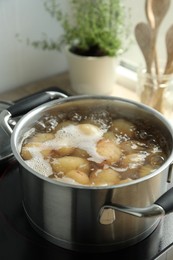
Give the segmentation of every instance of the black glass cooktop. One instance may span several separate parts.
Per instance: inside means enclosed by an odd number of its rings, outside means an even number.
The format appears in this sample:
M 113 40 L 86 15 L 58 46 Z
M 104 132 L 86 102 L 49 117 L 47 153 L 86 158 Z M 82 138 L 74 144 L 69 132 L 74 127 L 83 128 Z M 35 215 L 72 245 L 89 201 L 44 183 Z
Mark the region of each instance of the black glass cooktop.
M 155 259 L 173 243 L 173 215 L 172 213 L 162 219 L 158 226 L 150 236 L 139 243 L 128 248 L 123 249 L 119 251 L 103 253 L 83 253 L 67 250 L 59 247 L 47 241 L 38 235 L 32 228 L 25 215 L 22 205 L 22 196 L 20 186 L 20 179 L 17 161 L 13 160 L 11 162 L 5 165 L 1 165 L 0 172 L 0 260 L 17 260 L 44 259 L 48 260 L 67 259 L 69 260 L 74 259 L 78 259 L 83 257 L 87 257 L 95 259 L 100 259 L 101 256 L 107 259 L 121 259 L 146 260 Z

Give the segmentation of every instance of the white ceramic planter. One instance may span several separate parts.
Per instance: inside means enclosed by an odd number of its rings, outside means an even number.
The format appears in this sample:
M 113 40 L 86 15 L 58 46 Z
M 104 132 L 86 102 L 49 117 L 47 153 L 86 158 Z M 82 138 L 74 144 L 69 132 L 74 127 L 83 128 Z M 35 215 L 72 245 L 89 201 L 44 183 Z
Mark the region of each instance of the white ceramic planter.
M 103 95 L 107 94 L 111 94 L 111 93 L 115 87 L 116 78 L 116 74 L 117 60 L 115 57 L 110 57 L 106 56 L 102 57 L 89 57 L 77 55 L 71 52 L 67 49 L 66 52 L 69 68 L 70 79 L 72 88 L 76 94 L 90 94 L 88 95 L 96 94 Z

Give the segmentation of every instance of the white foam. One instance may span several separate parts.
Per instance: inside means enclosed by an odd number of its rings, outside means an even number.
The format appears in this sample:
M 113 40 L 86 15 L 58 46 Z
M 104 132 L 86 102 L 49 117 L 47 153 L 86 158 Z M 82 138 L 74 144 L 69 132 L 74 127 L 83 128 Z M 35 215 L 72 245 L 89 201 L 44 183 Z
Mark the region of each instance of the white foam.
M 25 163 L 34 170 L 39 173 L 46 177 L 47 177 L 52 174 L 53 174 L 53 173 L 50 163 L 46 160 L 44 159 L 40 152 L 36 149 L 32 149 L 32 155 L 34 154 L 33 158 L 29 160 L 26 160 Z
M 52 168 L 49 162 L 45 159 L 41 153 L 42 150 L 47 149 L 59 149 L 65 147 L 70 147 L 79 148 L 85 150 L 91 157 L 87 159 L 100 163 L 105 159 L 104 157 L 99 155 L 96 150 L 96 146 L 97 142 L 101 139 L 105 131 L 102 128 L 102 130 L 97 127 L 93 126 L 91 126 L 91 129 L 88 129 L 90 126 L 88 125 L 85 130 L 85 126 L 84 125 L 84 129 L 79 125 L 69 125 L 57 131 L 56 135 L 55 133 L 55 138 L 39 144 L 39 146 L 29 147 L 27 148 L 30 153 L 31 153 L 32 157 L 32 159 L 28 160 L 25 161 L 27 165 L 37 172 L 47 177 L 53 174 Z M 28 138 L 28 134 L 27 132 L 27 136 Z
M 69 125 L 65 127 L 57 131 L 57 132 L 54 139 L 47 141 L 43 144 L 48 147 L 52 149 L 59 149 L 65 147 L 70 147 L 79 148 L 85 150 L 91 157 L 88 159 L 99 163 L 100 163 L 105 159 L 104 157 L 99 155 L 96 150 L 96 146 L 97 142 L 101 139 L 105 131 L 103 129 L 99 129 L 98 127 L 93 128 L 93 125 L 90 133 L 81 130 L 81 125 Z

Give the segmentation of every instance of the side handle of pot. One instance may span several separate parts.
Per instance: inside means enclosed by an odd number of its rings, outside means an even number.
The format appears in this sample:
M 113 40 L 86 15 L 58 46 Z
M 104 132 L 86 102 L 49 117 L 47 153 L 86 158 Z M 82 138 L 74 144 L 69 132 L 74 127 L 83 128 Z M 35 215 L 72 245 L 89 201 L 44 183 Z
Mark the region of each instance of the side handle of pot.
M 47 91 L 45 92 L 37 93 L 22 99 L 8 108 L 9 113 L 10 111 L 11 117 L 16 117 L 26 113 L 32 109 L 44 103 L 57 98 L 63 98 L 68 96 L 64 94 L 59 92 L 53 91 Z
M 30 96 L 25 97 L 27 98 L 23 98 L 12 105 L 6 110 L 3 110 L 0 115 L 0 120 L 1 126 L 7 134 L 11 134 L 13 130 L 12 127 L 17 123 L 11 118 L 16 117 L 18 117 L 28 112 L 34 108 L 46 102 L 50 101 L 54 99 L 60 98 L 64 98 L 69 97 L 65 94 L 57 91 L 44 91 L 46 92 L 41 92 L 33 94 Z
M 164 209 L 165 214 L 169 214 L 169 213 L 173 212 L 173 188 L 170 188 L 167 192 L 162 195 L 154 204 L 158 205 Z
M 105 205 L 100 209 L 99 216 L 99 222 L 102 224 L 110 224 L 111 223 L 112 219 L 110 218 L 110 214 L 111 210 L 114 210 L 119 211 L 124 213 L 129 214 L 136 217 L 150 217 L 159 216 L 173 212 L 173 188 L 170 188 L 167 192 L 162 195 L 155 203 L 150 206 L 144 208 L 140 208 L 124 206 L 117 204 Z M 109 212 L 110 223 L 109 222 L 105 217 L 106 216 L 106 212 Z M 113 217 L 113 212 L 112 215 Z

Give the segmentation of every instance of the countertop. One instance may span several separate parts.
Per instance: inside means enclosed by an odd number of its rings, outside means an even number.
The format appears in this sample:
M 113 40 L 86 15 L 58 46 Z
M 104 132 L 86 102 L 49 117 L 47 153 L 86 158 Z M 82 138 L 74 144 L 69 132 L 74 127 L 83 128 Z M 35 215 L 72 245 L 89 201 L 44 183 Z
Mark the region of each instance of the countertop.
M 76 95 L 76 94 L 72 89 L 70 83 L 69 74 L 65 70 L 65 72 L 42 79 L 23 86 L 18 87 L 2 93 L 0 93 L 0 100 L 5 101 L 15 101 L 25 96 L 27 96 L 36 92 L 41 91 L 49 87 L 54 87 L 56 86 L 72 95 Z M 137 96 L 134 91 L 133 91 L 129 88 L 122 86 L 119 84 L 115 84 L 115 88 L 114 89 L 110 95 L 112 96 L 125 97 L 133 100 L 137 100 Z

